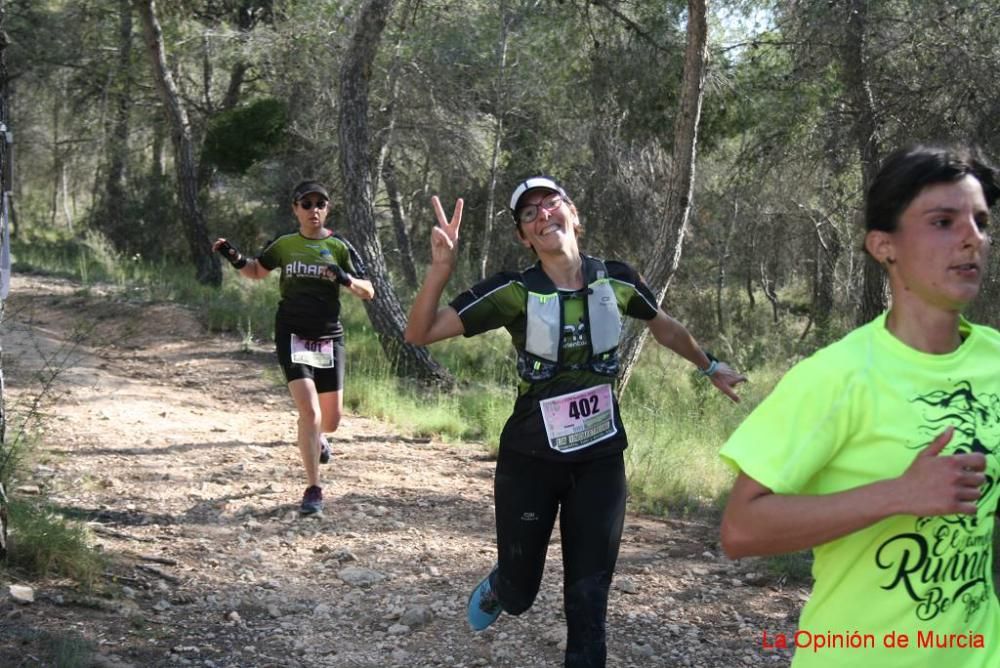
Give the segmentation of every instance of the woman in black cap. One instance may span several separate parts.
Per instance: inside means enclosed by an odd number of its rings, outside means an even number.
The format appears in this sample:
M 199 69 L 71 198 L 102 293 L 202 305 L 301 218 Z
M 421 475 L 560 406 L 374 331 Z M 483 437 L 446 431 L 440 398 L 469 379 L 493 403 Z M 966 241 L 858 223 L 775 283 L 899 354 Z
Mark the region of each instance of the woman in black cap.
M 605 261 L 583 255 L 578 248 L 579 217 L 564 189 L 550 177 L 538 176 L 520 183 L 509 201 L 519 242 L 536 253 L 538 261 L 524 272 L 501 272 L 475 285 L 439 309 L 439 300 L 455 266 L 463 201 L 459 199 L 449 222 L 437 197 L 432 200 L 439 224 L 432 231 L 432 263 L 410 312 L 405 339 L 420 346 L 459 335 L 470 336 L 505 326 L 518 353 L 519 397 L 501 435 L 494 483 L 498 563 L 470 594 L 467 612 L 469 624 L 478 632 L 493 623 L 502 611 L 516 615 L 531 607 L 540 586 L 548 544 L 557 514 L 560 520 L 564 570 L 564 604 L 568 630 L 565 666 L 575 668 L 606 665 L 606 614 L 608 597 L 624 521 L 626 486 L 623 451 L 628 444 L 613 391 L 618 371 L 617 348 L 624 315 L 646 320 L 655 339 L 694 364 L 720 390 L 736 402 L 734 387 L 745 378 L 704 352 L 687 330 L 658 307 L 655 297 L 636 272 L 623 262 Z
M 329 206 L 329 196 L 324 186 L 316 181 L 303 181 L 293 189 L 292 210 L 298 222 L 298 231 L 280 236 L 268 243 L 256 258 L 247 258 L 223 238 L 212 244 L 244 277 L 260 280 L 280 266 L 280 299 L 275 320 L 275 340 L 279 362 L 298 412 L 297 442 L 306 474 L 307 486 L 300 505 L 300 513 L 307 515 L 321 511 L 323 498 L 318 465 L 330 460 L 330 446 L 323 434 L 337 430 L 343 407 L 344 355 L 343 328 L 339 320 L 341 288 L 366 301 L 374 298 L 374 290 L 358 254 L 348 242 L 325 227 Z

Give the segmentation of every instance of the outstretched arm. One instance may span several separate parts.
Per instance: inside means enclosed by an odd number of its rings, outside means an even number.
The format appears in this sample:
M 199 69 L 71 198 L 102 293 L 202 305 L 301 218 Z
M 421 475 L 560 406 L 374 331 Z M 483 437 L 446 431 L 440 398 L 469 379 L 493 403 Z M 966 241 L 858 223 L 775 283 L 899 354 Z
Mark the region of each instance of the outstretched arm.
M 230 262 L 237 271 L 246 278 L 255 279 L 261 279 L 267 276 L 271 271 L 261 265 L 256 258 L 249 258 L 243 255 L 238 249 L 223 238 L 219 238 L 213 243 L 212 248 L 213 252 L 219 252 L 226 260 Z
M 818 546 L 867 527 L 890 516 L 900 514 L 923 516 L 976 513 L 986 462 L 983 454 L 975 453 L 938 456 L 953 435 L 953 428 L 949 428 L 921 452 L 902 476 L 872 483 L 834 494 L 810 496 L 777 494 L 744 473 L 740 473 L 731 492 L 722 520 L 721 539 L 724 552 L 731 558 L 789 553 Z
M 438 223 L 432 230 L 431 239 L 432 261 L 419 291 L 411 307 L 404 335 L 406 342 L 417 345 L 425 345 L 464 333 L 464 325 L 455 310 L 450 307 L 439 308 L 440 299 L 454 268 L 457 257 L 458 237 L 464 200 L 458 198 L 451 220 L 447 219 L 438 197 L 433 196 L 432 203 Z
M 665 313 L 664 309 L 659 309 L 655 317 L 647 322 L 647 326 L 657 342 L 693 363 L 700 370 L 710 369 L 712 362 L 704 352 L 690 333 L 682 324 Z M 739 397 L 734 389 L 736 385 L 746 381 L 746 377 L 731 368 L 723 362 L 718 362 L 708 377 L 713 384 L 734 402 L 739 402 Z

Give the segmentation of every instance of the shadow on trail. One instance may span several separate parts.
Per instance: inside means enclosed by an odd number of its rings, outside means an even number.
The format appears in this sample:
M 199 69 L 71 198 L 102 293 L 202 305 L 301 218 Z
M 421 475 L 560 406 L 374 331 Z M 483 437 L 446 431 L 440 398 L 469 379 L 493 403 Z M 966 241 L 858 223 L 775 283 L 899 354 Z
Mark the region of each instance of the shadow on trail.
M 84 447 L 69 449 L 52 449 L 47 451 L 57 455 L 70 456 L 76 458 L 91 456 L 117 455 L 122 456 L 134 456 L 146 458 L 159 455 L 170 455 L 217 448 L 232 448 L 237 450 L 251 447 L 276 449 L 295 445 L 285 441 L 273 441 L 249 443 L 232 441 L 226 442 L 205 442 L 174 444 L 162 447 L 149 448 L 150 446 L 117 448 L 88 448 Z

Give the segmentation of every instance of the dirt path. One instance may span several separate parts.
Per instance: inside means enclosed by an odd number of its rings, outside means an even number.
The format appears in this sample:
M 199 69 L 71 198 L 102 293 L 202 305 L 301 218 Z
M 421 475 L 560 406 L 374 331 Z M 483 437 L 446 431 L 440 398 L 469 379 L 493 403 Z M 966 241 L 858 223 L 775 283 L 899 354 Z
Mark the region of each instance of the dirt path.
M 53 639 L 72 637 L 93 645 L 95 666 L 161 666 L 512 667 L 561 666 L 563 637 L 560 549 L 554 540 L 541 593 L 533 609 L 518 618 L 505 616 L 481 635 L 469 632 L 463 616 L 467 591 L 494 562 L 491 492 L 492 465 L 479 447 L 417 442 L 391 426 L 354 415 L 346 416 L 334 445 L 334 461 L 323 470 L 328 507 L 322 517 L 300 518 L 295 510 L 304 484 L 294 439 L 294 412 L 268 347 L 242 352 L 237 338 L 206 335 L 189 312 L 173 305 L 132 302 L 120 293 L 34 276 L 15 276 L 2 335 L 11 411 L 21 410 L 38 390 L 37 372 L 51 355 L 69 358 L 46 402 L 38 456 L 14 487 L 39 487 L 63 513 L 85 520 L 112 565 L 97 595 L 78 592 L 62 581 L 30 582 L 37 600 L 28 606 L 0 599 L 0 666 L 53 665 Z M 788 654 L 761 650 L 762 632 L 792 631 L 804 592 L 783 585 L 752 560 L 735 564 L 719 556 L 716 526 L 706 523 L 628 516 L 609 614 L 609 666 L 786 666 Z

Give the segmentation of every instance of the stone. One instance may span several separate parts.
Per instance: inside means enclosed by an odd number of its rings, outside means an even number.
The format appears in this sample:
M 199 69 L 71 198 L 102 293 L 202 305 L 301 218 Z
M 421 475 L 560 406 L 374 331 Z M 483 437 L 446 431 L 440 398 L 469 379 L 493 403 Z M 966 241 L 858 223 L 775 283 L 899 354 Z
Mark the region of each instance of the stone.
M 386 579 L 386 575 L 370 569 L 359 567 L 348 567 L 338 571 L 338 577 L 343 581 L 351 586 L 360 587 L 370 586 Z
M 29 604 L 34 602 L 34 592 L 31 587 L 20 585 L 9 585 L 9 593 L 13 601 L 22 604 Z
M 426 625 L 432 621 L 434 617 L 433 613 L 428 606 L 420 605 L 409 608 L 403 612 L 399 619 L 400 623 L 411 628 L 415 628 Z
M 639 589 L 635 582 L 628 578 L 618 578 L 617 585 L 618 589 L 627 594 L 638 594 Z

